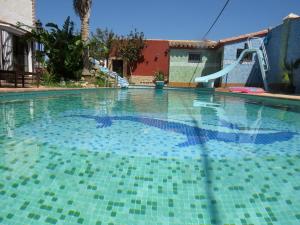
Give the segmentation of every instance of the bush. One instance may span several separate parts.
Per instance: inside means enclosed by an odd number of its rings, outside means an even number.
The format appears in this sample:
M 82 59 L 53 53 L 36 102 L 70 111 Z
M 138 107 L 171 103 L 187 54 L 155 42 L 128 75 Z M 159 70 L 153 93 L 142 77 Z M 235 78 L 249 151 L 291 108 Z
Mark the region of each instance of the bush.
M 56 77 L 53 75 L 47 72 L 44 72 L 41 76 L 41 85 L 44 86 L 55 86 L 57 82 Z
M 71 80 L 64 81 L 62 82 L 57 80 L 57 79 L 54 75 L 47 72 L 46 72 L 41 75 L 41 85 L 47 87 L 54 87 L 71 88 L 81 88 L 82 86 L 83 85 L 79 82 Z
M 101 71 L 97 72 L 96 71 L 95 79 L 95 83 L 94 81 L 95 86 L 101 87 L 105 87 L 106 86 L 107 76 L 106 74 Z
M 160 71 L 156 71 L 158 72 L 155 72 L 154 77 L 154 82 L 159 81 L 164 81 L 165 80 L 165 76 L 164 72 Z
M 106 85 L 106 80 L 100 77 L 96 77 L 95 84 L 94 82 L 95 86 L 100 87 L 105 87 Z

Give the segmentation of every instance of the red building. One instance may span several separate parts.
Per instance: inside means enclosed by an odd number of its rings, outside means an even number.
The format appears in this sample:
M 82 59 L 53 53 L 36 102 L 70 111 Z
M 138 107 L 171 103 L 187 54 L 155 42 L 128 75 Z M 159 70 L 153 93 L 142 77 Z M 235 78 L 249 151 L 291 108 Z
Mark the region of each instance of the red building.
M 169 41 L 165 40 L 146 40 L 145 42 L 146 46 L 143 50 L 142 55 L 143 55 L 142 59 L 138 62 L 136 66 L 133 70 L 132 75 L 130 79 L 131 83 L 136 84 L 141 84 L 143 85 L 152 84 L 153 79 L 154 77 L 154 73 L 158 71 L 163 71 L 167 78 L 169 74 Z M 129 74 L 126 62 L 123 62 L 123 60 L 113 57 L 111 57 L 110 60 L 111 65 L 111 69 L 115 71 L 124 75 L 128 75 Z
M 133 72 L 133 75 L 130 82 L 138 84 L 143 84 L 152 83 L 154 74 L 158 71 L 162 71 L 167 77 L 169 73 L 169 42 L 165 40 L 147 40 L 146 42 L 146 46 L 143 51 L 143 57 L 142 59 L 137 65 Z

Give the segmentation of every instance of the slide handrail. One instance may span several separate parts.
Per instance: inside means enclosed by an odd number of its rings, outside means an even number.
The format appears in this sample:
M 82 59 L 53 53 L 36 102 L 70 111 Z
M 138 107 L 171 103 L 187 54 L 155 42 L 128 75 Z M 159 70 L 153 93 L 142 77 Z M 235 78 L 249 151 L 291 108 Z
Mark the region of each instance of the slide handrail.
M 264 66 L 265 71 L 268 71 L 270 69 L 268 56 L 267 53 L 266 48 L 264 43 L 264 39 L 263 39 L 260 37 L 249 37 L 247 41 L 249 48 L 254 48 L 252 44 L 252 40 L 258 40 L 259 42 L 259 47 L 260 47 L 263 54 L 264 65 L 265 67 Z

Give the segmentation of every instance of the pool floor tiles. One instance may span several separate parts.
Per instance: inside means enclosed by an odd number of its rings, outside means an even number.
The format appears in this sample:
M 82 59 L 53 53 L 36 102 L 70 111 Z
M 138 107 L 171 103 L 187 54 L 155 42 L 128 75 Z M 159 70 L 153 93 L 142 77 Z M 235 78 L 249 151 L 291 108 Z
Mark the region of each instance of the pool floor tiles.
M 25 148 L 18 148 L 14 145 L 7 145 L 5 151 L 1 152 L 0 169 L 1 173 L 0 182 L 0 224 L 8 225 L 13 224 L 113 224 L 211 224 L 300 224 L 300 201 L 299 168 L 300 155 L 268 157 L 238 158 L 210 158 L 209 155 L 186 159 L 162 157 L 148 157 L 129 155 L 120 155 L 109 152 L 91 152 L 83 150 L 61 149 L 51 145 L 40 148 L 33 143 Z

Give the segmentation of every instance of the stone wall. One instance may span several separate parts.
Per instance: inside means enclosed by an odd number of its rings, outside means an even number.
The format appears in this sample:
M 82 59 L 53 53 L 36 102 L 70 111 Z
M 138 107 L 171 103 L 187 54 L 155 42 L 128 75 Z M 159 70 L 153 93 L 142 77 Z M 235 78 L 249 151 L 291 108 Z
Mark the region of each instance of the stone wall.
M 145 75 L 140 76 L 136 75 L 132 75 L 130 78 L 130 83 L 136 85 L 142 85 L 149 86 L 153 86 L 154 84 L 153 85 L 154 76 L 143 76 Z

